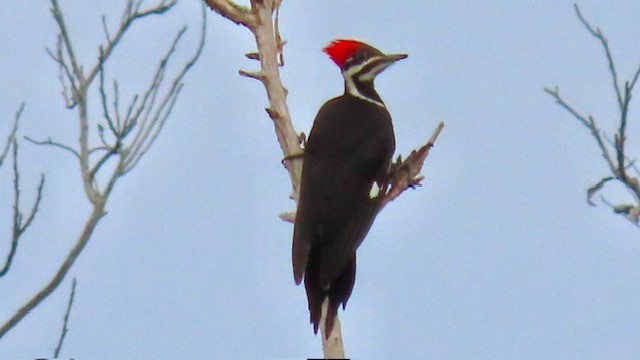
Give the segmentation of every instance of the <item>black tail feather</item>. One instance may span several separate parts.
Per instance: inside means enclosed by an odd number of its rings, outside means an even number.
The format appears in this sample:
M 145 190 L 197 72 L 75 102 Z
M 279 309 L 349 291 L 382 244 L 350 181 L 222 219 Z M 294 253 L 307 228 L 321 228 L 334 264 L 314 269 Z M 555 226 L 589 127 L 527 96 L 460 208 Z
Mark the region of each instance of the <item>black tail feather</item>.
M 313 323 L 314 333 L 317 334 L 322 314 L 322 305 L 326 298 L 328 299 L 327 313 L 325 323 L 325 338 L 329 335 L 333 329 L 338 307 L 342 304 L 343 309 L 344 309 L 353 289 L 355 281 L 356 265 L 355 253 L 353 258 L 349 261 L 340 274 L 330 285 L 328 289 L 321 289 L 319 278 L 321 277 L 316 273 L 317 267 L 313 266 L 315 262 L 313 254 L 310 258 L 304 280 L 307 294 L 310 316 L 310 322 Z

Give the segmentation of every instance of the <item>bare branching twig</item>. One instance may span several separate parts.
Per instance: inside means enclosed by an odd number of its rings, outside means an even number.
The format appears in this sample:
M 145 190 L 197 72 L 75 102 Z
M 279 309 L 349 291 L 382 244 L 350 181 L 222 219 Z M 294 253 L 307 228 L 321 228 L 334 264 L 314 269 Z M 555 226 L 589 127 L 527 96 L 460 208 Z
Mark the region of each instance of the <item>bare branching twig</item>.
M 389 182 L 392 186 L 384 196 L 380 206 L 381 211 L 389 202 L 394 200 L 402 194 L 406 189 L 415 187 L 420 185 L 424 177 L 420 175 L 421 170 L 431 148 L 434 146 L 437 139 L 444 127 L 444 122 L 440 122 L 428 142 L 417 150 L 413 150 L 407 158 L 403 161 L 400 155 L 395 163 L 391 166 Z
M 616 129 L 614 139 L 606 143 L 602 140 L 608 140 L 596 123 L 596 121 L 592 115 L 586 116 L 582 114 L 560 96 L 558 88 L 545 88 L 544 91 L 551 95 L 559 105 L 571 114 L 588 129 L 595 140 L 610 171 L 611 175 L 604 177 L 587 190 L 587 202 L 591 205 L 595 205 L 592 200 L 593 195 L 604 188 L 605 184 L 615 180 L 625 185 L 634 198 L 637 205 L 633 208 L 640 208 L 640 183 L 637 177 L 640 173 L 631 157 L 627 155 L 625 146 L 627 138 L 626 132 L 628 120 L 629 107 L 632 96 L 632 92 L 640 74 L 640 66 L 634 73 L 631 79 L 624 82 L 624 87 L 620 83 L 617 70 L 608 41 L 599 27 L 594 27 L 582 14 L 576 3 L 574 8 L 579 21 L 583 24 L 590 34 L 598 40 L 604 50 L 615 95 L 619 114 L 619 123 Z M 637 216 L 627 216 L 626 218 L 637 224 Z M 636 176 L 629 175 L 627 169 L 634 169 Z M 625 214 L 620 211 L 613 211 L 619 214 Z M 616 210 L 617 206 L 611 206 Z M 603 200 L 605 204 L 609 203 Z
M 38 211 L 42 197 L 42 193 L 44 186 L 45 178 L 42 174 L 37 189 L 36 198 L 26 218 L 21 209 L 20 198 L 21 194 L 20 183 L 20 176 L 18 162 L 19 145 L 16 136 L 20 117 L 24 108 L 23 102 L 15 116 L 13 128 L 7 141 L 7 145 L 0 156 L 0 165 L 4 159 L 8 150 L 12 149 L 13 169 L 13 197 L 14 199 L 13 210 L 12 233 L 9 251 L 5 261 L 0 270 L 0 278 L 5 276 L 8 272 L 15 256 L 20 238 L 31 225 Z
M 34 143 L 59 148 L 72 153 L 78 161 L 86 197 L 93 207 L 76 242 L 50 281 L 0 327 L 0 339 L 58 287 L 88 242 L 99 221 L 105 214 L 106 203 L 118 179 L 134 168 L 154 143 L 171 113 L 182 88 L 184 77 L 199 58 L 205 42 L 206 12 L 203 5 L 199 41 L 196 51 L 165 87 L 167 64 L 172 60 L 171 56 L 176 52 L 178 43 L 186 31 L 186 26 L 180 30 L 166 55 L 162 58 L 148 87 L 142 94 L 135 95 L 124 113 L 119 108 L 119 88 L 117 80 L 113 81 L 113 108 L 109 108 L 108 92 L 105 86 L 105 67 L 113 51 L 134 22 L 152 15 L 161 15 L 173 8 L 177 1 L 161 0 L 157 5 L 143 9 L 141 0 L 127 0 L 121 22 L 115 31 L 110 31 L 103 16 L 103 26 L 106 42 L 99 47 L 97 63 L 85 74 L 74 52 L 74 47 L 57 0 L 50 0 L 54 19 L 59 31 L 55 51 L 48 50 L 49 54 L 60 67 L 60 79 L 66 106 L 76 111 L 80 130 L 77 149 L 51 139 L 44 141 L 29 140 Z M 88 94 L 98 75 L 99 79 L 98 89 L 102 107 L 103 124 L 88 117 Z M 96 127 L 100 144 L 95 146 L 89 142 L 89 132 Z M 112 167 L 104 166 L 111 161 Z M 96 161 L 92 156 L 99 156 Z

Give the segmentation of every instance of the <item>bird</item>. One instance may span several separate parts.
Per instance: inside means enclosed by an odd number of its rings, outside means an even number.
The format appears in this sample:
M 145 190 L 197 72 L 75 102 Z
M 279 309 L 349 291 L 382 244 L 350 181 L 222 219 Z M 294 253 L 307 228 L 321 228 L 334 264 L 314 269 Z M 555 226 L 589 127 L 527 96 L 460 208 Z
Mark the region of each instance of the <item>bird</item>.
M 395 138 L 391 116 L 374 86 L 374 79 L 392 64 L 409 56 L 405 54 L 387 54 L 361 41 L 350 39 L 335 39 L 322 49 L 339 68 L 344 80 L 344 94 L 327 101 L 319 110 L 305 145 L 298 203 L 295 219 L 292 248 L 292 260 L 294 279 L 297 286 L 304 280 L 311 322 L 316 335 L 325 310 L 324 320 L 325 336 L 331 334 L 339 306 L 344 309 L 354 287 L 356 270 L 356 251 L 363 241 L 375 218 L 388 183 L 388 175 L 392 157 L 395 150 Z

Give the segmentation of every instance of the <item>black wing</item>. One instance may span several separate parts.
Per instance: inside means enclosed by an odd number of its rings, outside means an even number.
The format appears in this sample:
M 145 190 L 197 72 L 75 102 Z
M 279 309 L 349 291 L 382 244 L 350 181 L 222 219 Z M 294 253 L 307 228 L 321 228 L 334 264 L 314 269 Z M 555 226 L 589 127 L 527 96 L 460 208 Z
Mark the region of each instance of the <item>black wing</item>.
M 307 267 L 310 254 L 314 252 L 318 258 L 314 265 L 320 267 L 321 285 L 327 287 L 350 261 L 355 251 L 366 235 L 377 213 L 377 205 L 368 196 L 374 180 L 384 181 L 395 145 L 390 116 L 386 110 L 370 103 L 344 96 L 329 101 L 318 113 L 305 150 L 299 201 L 293 240 L 293 264 L 295 281 L 299 284 Z

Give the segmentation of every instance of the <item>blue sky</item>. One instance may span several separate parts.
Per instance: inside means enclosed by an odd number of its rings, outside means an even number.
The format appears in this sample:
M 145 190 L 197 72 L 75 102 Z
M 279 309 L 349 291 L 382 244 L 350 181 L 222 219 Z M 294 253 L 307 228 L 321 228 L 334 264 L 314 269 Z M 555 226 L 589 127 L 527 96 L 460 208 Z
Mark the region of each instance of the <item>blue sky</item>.
M 441 119 L 447 125 L 426 163 L 424 187 L 406 193 L 382 212 L 359 251 L 357 283 L 345 313 L 340 313 L 347 355 L 354 358 L 525 359 L 633 359 L 639 352 L 640 243 L 637 229 L 604 206 L 590 207 L 585 202 L 586 188 L 608 172 L 590 135 L 541 89 L 558 84 L 564 97 L 585 113 L 592 113 L 610 135 L 616 123 L 615 101 L 602 49 L 577 20 L 570 1 L 419 1 L 402 3 L 385 1 L 285 1 L 281 11 L 281 32 L 288 42 L 282 72 L 296 129 L 308 133 L 316 112 L 325 100 L 343 92 L 339 71 L 320 49 L 335 37 L 357 37 L 387 52 L 407 52 L 409 57 L 380 76 L 376 84 L 394 119 L 398 151 L 405 154 L 425 141 Z M 281 154 L 265 111 L 266 97 L 260 83 L 237 76 L 237 70 L 257 67 L 242 55 L 254 50 L 253 39 L 246 30 L 210 13 L 206 46 L 159 140 L 137 168 L 118 183 L 93 238 L 61 287 L 0 342 L 0 358 L 51 356 L 58 337 L 72 276 L 80 281 L 62 356 L 80 358 L 298 358 L 321 355 L 320 339 L 312 335 L 303 288 L 294 286 L 290 261 L 292 226 L 279 220 L 278 213 L 293 210 L 287 174 L 280 165 Z M 63 107 L 55 65 L 43 50 L 55 43 L 55 27 L 46 1 L 28 1 L 0 11 L 0 94 L 0 136 L 8 133 L 15 109 L 25 100 L 20 134 L 75 143 L 77 135 L 77 117 Z M 78 167 L 67 153 L 22 142 L 21 163 L 25 201 L 31 197 L 41 171 L 48 176 L 41 211 L 22 241 L 11 272 L 0 281 L 0 316 L 3 321 L 48 280 L 77 238 L 90 209 L 82 191 Z M 196 45 L 200 2 L 183 0 L 169 16 L 140 22 L 116 51 L 106 76 L 119 78 L 122 91 L 128 94 L 142 90 L 172 35 L 185 22 L 191 27 L 180 49 L 184 60 Z M 580 1 L 583 14 L 608 35 L 621 78 L 629 78 L 640 62 L 637 44 L 639 4 L 633 1 Z M 120 17 L 120 6 L 108 1 L 85 3 L 60 1 L 83 64 L 93 64 L 102 37 L 100 17 L 104 12 L 112 22 Z M 6 252 L 11 206 L 9 164 L 0 169 L 0 203 L 1 255 Z M 637 154 L 638 113 L 632 100 L 628 147 L 630 155 Z M 616 186 L 603 192 L 612 203 L 626 201 L 626 193 Z M 90 116 L 98 122 L 101 115 L 95 98 Z

